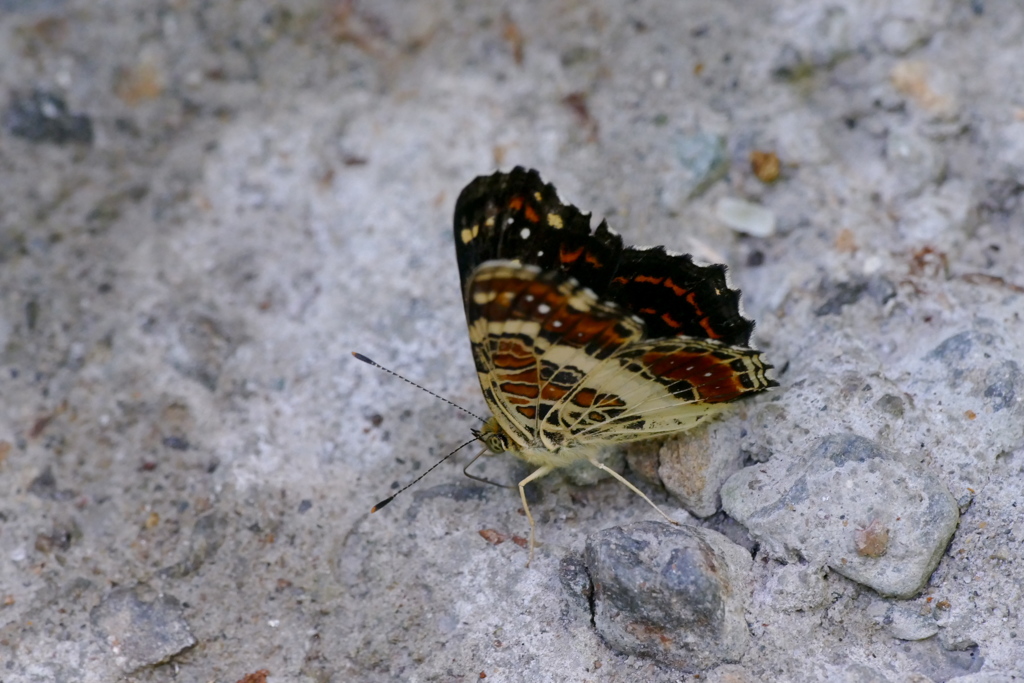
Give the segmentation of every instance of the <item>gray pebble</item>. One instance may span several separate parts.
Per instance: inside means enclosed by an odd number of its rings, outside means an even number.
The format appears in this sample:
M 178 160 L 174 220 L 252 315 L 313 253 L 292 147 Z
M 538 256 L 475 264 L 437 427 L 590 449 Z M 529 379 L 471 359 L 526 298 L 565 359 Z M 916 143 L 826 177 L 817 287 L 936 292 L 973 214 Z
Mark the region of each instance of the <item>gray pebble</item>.
M 749 596 L 751 560 L 747 552 L 716 532 L 696 527 L 674 527 L 661 523 L 648 521 L 605 530 L 588 537 L 584 560 L 593 583 L 594 624 L 604 640 L 621 653 L 649 657 L 661 663 L 686 670 L 702 670 L 726 661 L 737 661 L 745 651 L 750 639 L 744 613 Z
M 850 434 L 838 434 L 825 438 L 803 458 L 788 461 L 781 459 L 737 472 L 722 489 L 724 510 L 747 527 L 771 556 L 822 564 L 885 595 L 909 597 L 920 591 L 937 565 L 959 519 L 956 501 L 931 472 L 914 470 L 896 460 L 868 439 Z
M 93 625 L 109 646 L 119 667 L 126 672 L 132 672 L 144 667 L 158 664 L 197 643 L 184 619 L 179 601 L 169 594 L 158 593 L 144 583 L 129 587 L 115 588 L 90 614 Z

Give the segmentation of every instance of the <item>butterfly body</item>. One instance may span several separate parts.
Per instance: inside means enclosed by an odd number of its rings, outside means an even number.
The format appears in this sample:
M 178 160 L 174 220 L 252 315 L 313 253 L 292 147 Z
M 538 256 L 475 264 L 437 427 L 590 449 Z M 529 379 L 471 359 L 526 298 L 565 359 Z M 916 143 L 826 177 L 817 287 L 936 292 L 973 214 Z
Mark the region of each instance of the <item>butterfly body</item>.
M 645 249 L 624 246 L 620 237 L 602 222 L 592 231 L 589 216 L 560 201 L 552 185 L 543 183 L 536 171 L 520 169 L 475 179 L 462 192 L 454 210 L 456 248 L 472 352 L 485 401 L 493 413 L 478 435 L 492 453 L 507 451 L 539 468 L 518 485 L 530 524 L 532 556 L 534 527 L 522 487 L 553 470 L 583 460 L 607 471 L 650 502 L 640 491 L 597 459 L 601 451 L 617 444 L 672 435 L 692 429 L 721 411 L 729 402 L 764 391 L 777 383 L 766 375 L 770 367 L 748 343 L 754 325 L 739 312 L 739 292 L 728 287 L 724 265 L 698 266 L 689 255 L 670 254 L 660 247 Z

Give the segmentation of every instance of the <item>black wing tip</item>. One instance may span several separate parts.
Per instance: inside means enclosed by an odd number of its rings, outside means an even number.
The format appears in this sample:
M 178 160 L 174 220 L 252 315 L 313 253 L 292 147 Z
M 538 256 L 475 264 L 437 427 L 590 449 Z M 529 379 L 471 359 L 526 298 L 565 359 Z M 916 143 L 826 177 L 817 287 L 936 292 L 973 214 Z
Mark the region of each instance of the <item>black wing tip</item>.
M 583 212 L 576 206 L 561 199 L 553 183 L 545 182 L 537 169 L 516 166 L 510 171 L 497 171 L 490 175 L 481 175 L 472 180 L 462 191 L 456 201 L 454 219 L 456 233 L 480 216 L 492 215 L 504 209 L 509 199 L 517 195 L 529 197 L 531 203 L 543 210 L 558 213 L 564 224 L 558 232 L 562 237 L 555 242 L 560 243 L 567 235 L 577 239 L 597 239 L 599 243 L 615 252 L 615 258 L 624 247 L 621 236 L 603 220 L 596 228 L 592 228 L 592 214 Z M 497 227 L 497 234 L 504 233 L 506 225 Z

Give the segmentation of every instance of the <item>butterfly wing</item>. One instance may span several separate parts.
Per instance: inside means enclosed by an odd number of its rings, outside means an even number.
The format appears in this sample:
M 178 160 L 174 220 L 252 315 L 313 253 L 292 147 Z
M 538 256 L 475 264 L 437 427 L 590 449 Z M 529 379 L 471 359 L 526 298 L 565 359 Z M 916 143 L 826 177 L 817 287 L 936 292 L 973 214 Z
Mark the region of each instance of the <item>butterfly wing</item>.
M 476 269 L 467 288 L 466 304 L 474 356 L 485 399 L 504 431 L 523 449 L 557 449 L 648 438 L 689 429 L 730 401 L 770 387 L 759 352 L 697 338 L 645 339 L 646 324 L 614 303 L 599 300 L 592 291 L 562 274 L 507 261 L 491 261 Z
M 510 172 L 478 177 L 463 190 L 455 206 L 454 229 L 457 257 L 464 296 L 477 267 L 490 260 L 509 260 L 539 267 L 542 272 L 559 272 L 592 291 L 600 301 L 610 301 L 644 321 L 650 338 L 679 336 L 715 340 L 730 346 L 748 347 L 754 323 L 742 316 L 739 305 L 740 291 L 729 288 L 724 264 L 697 265 L 689 255 L 668 253 L 662 248 L 623 247 L 622 238 L 602 222 L 592 231 L 589 216 L 570 204 L 562 204 L 553 185 L 544 183 L 536 171 L 517 167 Z
M 768 366 L 757 351 L 736 347 L 728 347 L 714 341 L 680 337 L 648 340 L 627 346 L 592 369 L 574 392 L 552 410 L 558 417 L 563 431 L 570 435 L 573 445 L 631 441 L 668 435 L 694 428 L 703 420 L 721 411 L 728 402 L 763 391 L 775 383 L 766 376 Z M 595 396 L 589 409 L 581 410 L 580 406 L 588 403 Z
M 724 264 L 702 266 L 694 263 L 690 255 L 668 253 L 662 247 L 644 248 L 631 247 L 624 250 L 608 289 L 598 295 L 621 304 L 643 319 L 651 338 L 681 336 L 714 340 L 726 345 L 747 347 L 755 324 L 740 314 L 740 291 L 729 288 Z
M 539 447 L 539 438 L 549 450 L 557 449 L 564 437 L 559 419 L 549 414 L 553 406 L 579 387 L 580 382 L 605 359 L 643 337 L 642 323 L 625 314 L 616 306 L 598 301 L 593 293 L 555 271 L 543 272 L 536 266 L 523 266 L 511 261 L 490 261 L 475 270 L 467 288 L 466 304 L 472 350 L 485 400 L 507 434 L 522 448 Z
M 454 219 L 456 250 L 473 353 L 485 399 L 503 430 L 522 449 L 549 449 L 653 437 L 689 429 L 730 401 L 776 386 L 765 374 L 770 367 L 748 344 L 754 325 L 740 313 L 739 292 L 728 287 L 725 265 L 696 265 L 690 256 L 665 252 L 663 248 L 624 247 L 621 238 L 602 222 L 592 231 L 589 215 L 561 201 L 552 185 L 544 183 L 536 171 L 519 168 L 477 178 L 464 189 L 457 202 Z
M 478 177 L 463 190 L 457 201 L 454 216 L 454 231 L 457 258 L 464 293 L 477 267 L 485 262 L 495 260 L 514 260 L 521 264 L 538 266 L 542 272 L 560 271 L 599 295 L 608 288 L 623 251 L 622 239 L 602 222 L 595 231 L 591 231 L 589 214 L 583 214 L 575 206 L 562 204 L 553 185 L 544 183 L 536 171 L 517 167 L 510 172 Z

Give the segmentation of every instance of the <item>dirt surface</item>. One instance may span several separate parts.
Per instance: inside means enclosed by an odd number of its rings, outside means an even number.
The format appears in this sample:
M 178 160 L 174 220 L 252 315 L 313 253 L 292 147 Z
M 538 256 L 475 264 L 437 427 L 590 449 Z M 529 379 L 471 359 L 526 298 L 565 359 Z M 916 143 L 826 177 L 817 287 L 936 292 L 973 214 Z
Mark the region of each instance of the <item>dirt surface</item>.
M 1011 681 L 1024 672 L 1024 488 L 1024 95 L 1024 6 L 1014 0 L 819 1 L 451 2 L 0 1 L 0 681 L 26 681 L 678 681 L 699 673 L 709 681 Z M 585 486 L 554 475 L 539 482 L 531 500 L 542 544 L 528 569 L 518 495 L 462 477 L 463 453 L 372 517 L 369 507 L 467 439 L 477 421 L 350 356 L 358 350 L 477 414 L 486 412 L 469 351 L 450 226 L 454 200 L 471 178 L 516 165 L 536 168 L 569 201 L 604 218 L 632 244 L 660 244 L 726 265 L 782 386 L 723 415 L 719 436 L 693 435 L 736 452 L 729 462 L 791 477 L 828 436 L 858 434 L 896 463 L 884 471 L 927 481 L 956 503 L 960 524 L 919 592 L 906 599 L 885 596 L 843 571 L 843 543 L 857 543 L 861 565 L 943 534 L 902 527 L 878 503 L 879 473 L 846 468 L 820 486 L 842 485 L 849 518 L 829 527 L 829 500 L 816 500 L 791 536 L 719 513 L 697 520 L 655 483 L 641 486 L 676 519 L 722 532 L 754 558 L 744 608 L 751 643 L 742 656 L 700 672 L 618 652 L 601 639 L 573 573 L 590 533 L 659 516 L 614 480 Z M 529 470 L 505 456 L 474 466 L 495 481 L 519 481 Z

